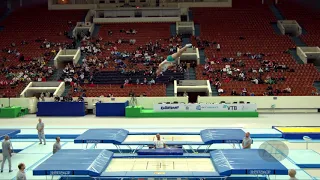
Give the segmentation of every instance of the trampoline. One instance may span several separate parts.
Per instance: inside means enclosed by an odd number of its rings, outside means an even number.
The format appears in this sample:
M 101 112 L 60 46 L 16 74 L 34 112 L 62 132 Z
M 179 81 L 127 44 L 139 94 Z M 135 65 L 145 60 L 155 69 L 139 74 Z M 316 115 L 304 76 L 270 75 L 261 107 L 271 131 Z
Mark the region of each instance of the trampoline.
M 284 139 L 298 139 L 302 140 L 304 136 L 307 136 L 313 139 L 318 140 L 320 139 L 320 127 L 318 126 L 273 126 L 272 128 L 277 130 L 282 133 Z
M 147 156 L 115 154 L 107 150 L 91 149 L 85 150 L 61 150 L 42 163 L 32 171 L 34 176 L 64 176 L 68 177 L 79 176 L 87 176 L 101 178 L 167 178 L 171 177 L 180 178 L 219 178 L 224 179 L 232 175 L 287 175 L 288 170 L 278 161 L 269 154 L 269 161 L 260 156 L 261 152 L 268 154 L 265 150 L 250 149 L 250 150 L 237 149 L 223 150 L 217 150 L 204 154 L 186 154 L 178 156 Z
M 206 146 L 205 151 L 206 152 L 208 151 L 212 144 L 224 143 L 233 144 L 234 149 L 236 144 L 241 144 L 245 133 L 242 129 L 206 129 L 201 131 L 197 134 L 179 133 L 181 134 L 173 133 L 165 133 L 161 135 L 162 139 L 165 141 L 166 145 L 174 147 L 183 147 L 183 145 L 189 146 L 192 151 L 195 152 L 202 146 Z M 91 143 L 97 144 L 102 143 L 111 143 L 115 145 L 120 153 L 122 153 L 121 146 L 126 146 L 131 150 L 132 154 L 146 146 L 150 146 L 154 145 L 155 135 L 158 133 L 149 134 L 142 133 L 138 133 L 130 134 L 128 130 L 122 129 L 89 129 L 74 140 L 75 144 L 84 143 L 86 144 Z M 196 145 L 199 147 L 197 149 L 193 149 L 192 145 Z M 136 148 L 132 148 L 131 146 L 137 146 Z

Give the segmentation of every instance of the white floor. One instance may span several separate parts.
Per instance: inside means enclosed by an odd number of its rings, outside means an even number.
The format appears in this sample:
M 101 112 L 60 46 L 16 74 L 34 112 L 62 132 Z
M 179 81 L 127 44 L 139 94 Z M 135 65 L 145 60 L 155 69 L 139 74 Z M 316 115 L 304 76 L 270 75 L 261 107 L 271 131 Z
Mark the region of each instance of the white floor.
M 95 117 L 94 115 L 90 115 L 83 117 L 63 117 L 59 118 L 55 117 L 42 117 L 47 129 L 48 128 L 132 128 L 142 129 L 173 128 L 178 128 L 182 130 L 185 128 L 191 129 L 196 128 L 202 129 L 216 127 L 231 127 L 254 128 L 270 128 L 273 126 L 320 126 L 320 113 L 315 114 L 262 114 L 257 118 L 120 118 L 109 117 L 101 118 Z M 35 128 L 38 118 L 34 115 L 28 115 L 21 118 L 9 119 L 0 119 L 0 128 Z
M 98 118 L 92 115 L 81 117 L 42 117 L 46 130 L 47 134 L 57 133 L 66 134 L 78 134 L 90 128 L 124 128 L 130 130 L 142 131 L 149 132 L 162 131 L 200 132 L 198 131 L 207 128 L 224 127 L 229 128 L 233 127 L 259 130 L 259 128 L 268 129 L 274 126 L 320 126 L 320 113 L 316 114 L 261 114 L 259 118 L 108 118 Z M 51 155 L 53 141 L 48 141 L 47 146 L 40 146 L 35 142 L 38 140 L 23 140 L 13 146 L 17 149 L 26 149 L 21 152 L 13 156 L 12 164 L 14 172 L 10 174 L 6 172 L 0 175 L 0 179 L 10 179 L 14 178 L 17 171 L 17 164 L 24 161 L 28 166 L 27 173 L 28 179 L 41 179 L 44 177 L 36 177 L 32 176 L 32 170 Z M 9 128 L 22 129 L 22 134 L 35 134 L 35 127 L 39 119 L 34 115 L 28 115 L 23 117 L 14 119 L 0 119 L 0 128 Z M 306 169 L 306 171 L 298 170 L 299 177 L 304 179 L 308 176 L 306 172 L 320 180 L 320 169 Z M 289 142 L 285 141 L 290 150 L 305 149 L 305 143 Z M 68 149 L 83 149 L 85 146 L 74 144 L 71 140 L 67 142 L 63 142 L 63 148 Z M 320 143 L 311 143 L 308 148 L 320 152 Z M 298 168 L 288 160 L 284 160 L 282 163 L 291 168 Z M 262 142 L 255 142 L 252 147 L 257 149 Z M 108 148 L 104 145 L 98 145 L 98 148 Z M 278 175 L 276 179 L 282 179 Z M 8 168 L 6 163 L 5 172 Z

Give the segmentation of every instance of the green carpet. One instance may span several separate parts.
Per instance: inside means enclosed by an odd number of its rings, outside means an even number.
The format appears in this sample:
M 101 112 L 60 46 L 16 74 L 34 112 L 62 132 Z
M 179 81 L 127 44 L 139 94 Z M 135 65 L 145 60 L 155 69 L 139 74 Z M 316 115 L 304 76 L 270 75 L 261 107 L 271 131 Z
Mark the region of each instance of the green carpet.
M 144 109 L 141 107 L 137 106 L 135 107 L 130 106 L 126 107 L 126 117 L 130 117 L 134 118 L 139 117 L 143 118 L 152 117 L 157 117 L 161 118 L 166 117 L 185 117 L 183 118 L 190 117 L 239 117 L 257 117 L 259 116 L 258 112 L 155 112 L 151 109 Z

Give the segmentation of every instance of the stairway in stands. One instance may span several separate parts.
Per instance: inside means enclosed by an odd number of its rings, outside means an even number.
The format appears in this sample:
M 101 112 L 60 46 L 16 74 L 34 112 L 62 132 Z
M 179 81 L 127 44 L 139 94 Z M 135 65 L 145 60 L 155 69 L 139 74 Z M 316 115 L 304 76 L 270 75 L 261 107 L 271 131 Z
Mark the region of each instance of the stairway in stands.
M 320 81 L 315 81 L 317 82 L 314 82 L 313 86 L 317 89 L 318 92 L 320 92 Z M 319 70 L 319 69 L 318 68 L 318 70 Z
M 176 36 L 176 24 L 174 23 L 175 24 L 170 24 L 170 32 L 171 36 Z
M 269 6 L 271 10 L 277 19 L 278 20 L 284 20 L 286 19 L 282 14 L 280 10 L 273 4 Z M 303 61 L 297 56 L 296 49 L 289 49 L 289 53 L 295 61 L 299 64 L 303 64 Z M 290 39 L 294 42 L 297 47 L 302 46 L 307 46 L 300 37 L 290 37 Z M 280 31 L 277 26 L 276 23 L 271 23 L 272 27 L 274 28 L 276 33 L 279 34 Z M 304 29 L 303 32 L 306 32 Z
M 94 30 L 92 34 L 92 37 L 97 37 L 99 33 L 101 25 L 97 24 L 93 25 L 95 26 Z
M 166 96 L 172 96 L 170 97 L 174 96 L 174 87 L 173 83 L 169 83 L 171 84 L 167 84 L 166 87 Z
M 304 63 L 301 58 L 297 55 L 296 50 L 297 49 L 289 49 L 289 52 L 293 59 L 295 59 L 295 61 L 299 64 L 304 64 Z
M 187 80 L 196 80 L 196 78 L 195 69 L 191 67 L 191 68 L 188 69 L 184 74 L 184 79 Z
M 215 86 L 213 85 L 211 85 L 212 95 L 213 96 L 219 96 L 218 93 L 218 92 Z

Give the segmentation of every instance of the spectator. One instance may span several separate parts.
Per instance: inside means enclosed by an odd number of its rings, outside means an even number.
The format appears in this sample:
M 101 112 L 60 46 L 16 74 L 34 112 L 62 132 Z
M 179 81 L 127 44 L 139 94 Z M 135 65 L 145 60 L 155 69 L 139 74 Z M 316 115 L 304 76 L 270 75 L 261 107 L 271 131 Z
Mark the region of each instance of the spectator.
M 219 95 L 220 95 L 225 92 L 224 91 L 224 90 L 220 87 L 218 90 Z
M 137 42 L 136 41 L 135 39 L 130 39 L 129 43 L 131 44 L 129 45 L 133 45 Z
M 318 96 L 318 94 L 317 90 L 312 90 L 312 91 L 311 95 L 316 96 Z
M 255 94 L 256 93 L 252 92 L 251 91 L 250 96 L 255 96 Z
M 155 80 L 153 79 L 152 78 L 149 82 L 150 85 L 155 84 Z
M 292 88 L 288 87 L 284 89 L 283 92 L 286 93 L 291 93 L 291 89 Z
M 19 171 L 18 171 L 16 176 L 16 180 L 28 180 L 26 179 L 25 168 L 26 168 L 24 163 L 20 163 L 18 166 Z
M 220 47 L 221 48 L 219 43 L 218 42 L 216 49 L 217 47 L 217 51 L 220 51 Z
M 184 97 L 187 97 L 188 95 L 189 94 L 185 91 L 183 94 Z
M 61 149 L 60 138 L 61 137 L 56 137 L 56 141 L 53 146 L 53 154 L 54 154 L 60 150 Z
M 235 90 L 233 89 L 231 93 L 231 96 L 236 96 L 237 94 Z

